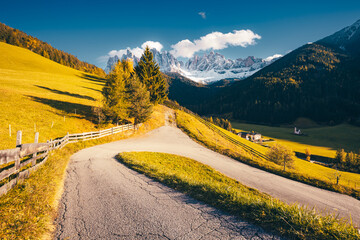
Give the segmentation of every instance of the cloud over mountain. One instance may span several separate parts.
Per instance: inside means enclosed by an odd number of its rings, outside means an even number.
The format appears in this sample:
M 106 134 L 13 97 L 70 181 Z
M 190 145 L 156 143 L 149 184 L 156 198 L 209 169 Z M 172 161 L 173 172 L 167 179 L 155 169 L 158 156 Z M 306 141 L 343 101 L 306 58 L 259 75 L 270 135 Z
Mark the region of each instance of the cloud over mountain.
M 127 54 L 128 50 L 135 56 L 138 58 L 140 58 L 143 53 L 146 46 L 149 46 L 150 49 L 155 49 L 160 52 L 162 50 L 163 46 L 160 42 L 150 41 L 146 41 L 141 45 L 141 49 L 140 47 L 131 48 L 129 47 L 125 49 L 115 50 L 111 50 L 106 56 L 98 57 L 99 61 L 106 61 L 109 57 L 113 57 L 116 56 L 120 57 Z
M 154 49 L 154 47 L 157 51 L 161 52 L 161 51 L 163 47 L 163 45 L 159 42 L 149 41 L 144 42 L 141 46 L 143 50 L 144 49 L 145 49 L 147 45 L 150 49 Z
M 193 42 L 188 39 L 183 40 L 171 46 L 172 48 L 171 53 L 176 57 L 180 57 L 191 58 L 195 53 L 199 51 L 214 50 L 219 50 L 224 49 L 230 46 L 236 46 L 247 47 L 248 45 L 252 45 L 256 43 L 255 40 L 257 39 L 261 39 L 260 35 L 256 34 L 250 30 L 234 30 L 233 32 L 225 33 L 217 32 L 213 32 L 193 41 Z
M 264 60 L 268 62 L 273 60 L 274 59 L 280 58 L 284 55 L 280 54 L 275 54 L 273 55 L 268 57 L 264 59 Z

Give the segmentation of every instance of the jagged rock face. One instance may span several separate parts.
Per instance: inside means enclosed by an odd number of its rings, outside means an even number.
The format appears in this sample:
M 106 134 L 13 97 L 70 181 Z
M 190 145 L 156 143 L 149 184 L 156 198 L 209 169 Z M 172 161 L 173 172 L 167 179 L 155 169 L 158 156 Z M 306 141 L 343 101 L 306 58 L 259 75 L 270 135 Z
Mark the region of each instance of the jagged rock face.
M 166 51 L 160 52 L 155 49 L 151 49 L 155 60 L 159 66 L 161 71 L 166 72 L 175 72 L 197 82 L 209 83 L 228 78 L 233 78 L 242 79 L 247 77 L 276 60 L 277 58 L 270 61 L 266 61 L 260 58 L 257 58 L 250 56 L 245 59 L 235 59 L 237 60 L 227 59 L 222 55 L 213 51 L 208 54 L 201 56 L 196 55 L 185 63 L 179 61 L 170 53 Z M 140 59 L 135 56 L 128 50 L 127 53 L 120 57 L 116 56 L 109 58 L 107 66 L 105 69 L 106 73 L 110 71 L 112 66 L 119 60 L 126 59 L 133 59 L 134 65 L 136 66 Z
M 107 60 L 107 65 L 104 70 L 105 70 L 106 73 L 109 73 L 114 65 L 119 61 L 119 59 L 117 55 L 113 56 L 115 57 L 109 57 L 108 62 Z
M 181 68 L 183 64 L 182 62 L 177 60 L 173 55 L 166 51 L 165 51 L 161 53 L 155 49 L 153 49 L 151 50 L 154 56 L 154 58 L 156 62 L 160 67 L 160 70 L 164 72 L 173 72 L 174 70 L 174 68 Z

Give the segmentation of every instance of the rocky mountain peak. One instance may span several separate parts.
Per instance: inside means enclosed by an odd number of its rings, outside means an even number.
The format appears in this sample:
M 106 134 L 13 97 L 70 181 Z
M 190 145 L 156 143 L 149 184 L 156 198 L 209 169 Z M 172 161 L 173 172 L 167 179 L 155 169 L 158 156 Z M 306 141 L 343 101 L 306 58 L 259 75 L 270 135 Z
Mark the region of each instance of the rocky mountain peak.
M 166 72 L 175 72 L 180 74 L 185 77 L 198 82 L 209 83 L 228 78 L 233 78 L 242 79 L 251 75 L 265 66 L 271 63 L 277 59 L 267 62 L 260 58 L 255 58 L 254 56 L 250 56 L 244 59 L 239 58 L 235 60 L 229 59 L 222 55 L 213 51 L 208 54 L 205 53 L 201 56 L 195 55 L 185 63 L 178 60 L 169 52 L 166 51 L 160 52 L 155 49 L 149 50 L 153 53 L 154 59 L 159 66 L 161 71 Z M 128 58 L 133 59 L 135 67 L 140 60 L 128 50 L 127 53 L 120 57 L 116 56 L 109 58 L 107 67 L 105 69 L 108 73 L 117 60 L 128 59 Z

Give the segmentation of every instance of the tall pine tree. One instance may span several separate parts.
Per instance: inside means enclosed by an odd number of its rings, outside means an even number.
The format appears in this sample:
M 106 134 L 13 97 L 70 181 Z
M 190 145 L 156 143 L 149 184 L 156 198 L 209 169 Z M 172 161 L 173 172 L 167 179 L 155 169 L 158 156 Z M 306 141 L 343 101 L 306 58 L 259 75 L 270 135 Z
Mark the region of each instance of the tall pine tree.
M 135 125 L 139 123 L 145 122 L 150 116 L 152 112 L 152 105 L 150 101 L 150 95 L 145 85 L 141 83 L 138 77 L 135 72 L 132 78 L 128 83 L 127 87 L 127 91 L 128 101 L 131 103 L 128 108 L 128 113 L 129 117 L 134 118 L 134 123 Z
M 104 112 L 108 119 L 114 122 L 121 122 L 128 117 L 128 109 L 129 103 L 126 96 L 126 84 L 131 80 L 133 69 L 131 64 L 126 61 L 119 62 L 113 67 L 111 72 L 107 75 L 106 79 L 106 83 L 102 91 L 104 97 L 103 108 Z
M 161 74 L 159 66 L 154 62 L 153 55 L 148 46 L 147 46 L 135 70 L 140 80 L 147 88 L 150 93 L 150 99 L 152 103 L 157 104 L 162 102 L 167 99 L 168 89 L 168 84 L 166 78 Z

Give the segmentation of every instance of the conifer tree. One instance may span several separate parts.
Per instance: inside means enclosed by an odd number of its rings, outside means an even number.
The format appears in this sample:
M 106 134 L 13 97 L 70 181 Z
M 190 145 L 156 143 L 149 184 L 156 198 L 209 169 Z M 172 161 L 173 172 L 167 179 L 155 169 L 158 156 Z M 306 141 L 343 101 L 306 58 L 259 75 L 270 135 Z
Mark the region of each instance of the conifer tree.
M 132 73 L 133 69 L 131 64 L 126 61 L 119 62 L 113 67 L 111 72 L 107 75 L 106 79 L 106 83 L 102 91 L 104 98 L 103 108 L 104 112 L 108 119 L 114 122 L 121 122 L 128 117 L 128 108 L 129 104 L 126 97 L 126 85 L 130 80 Z
M 161 74 L 159 66 L 154 62 L 153 55 L 148 46 L 147 46 L 135 70 L 140 80 L 147 88 L 150 93 L 150 99 L 152 103 L 156 104 L 161 103 L 167 98 L 168 90 L 168 86 L 166 78 Z
M 145 85 L 141 83 L 138 77 L 135 72 L 131 80 L 131 81 L 128 82 L 127 89 L 128 102 L 132 103 L 129 105 L 128 112 L 129 117 L 134 118 L 134 123 L 135 125 L 139 123 L 144 122 L 149 118 L 152 112 L 152 105 L 150 101 L 150 95 Z

